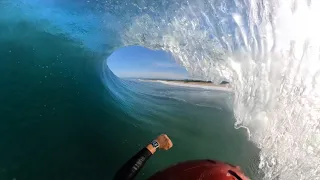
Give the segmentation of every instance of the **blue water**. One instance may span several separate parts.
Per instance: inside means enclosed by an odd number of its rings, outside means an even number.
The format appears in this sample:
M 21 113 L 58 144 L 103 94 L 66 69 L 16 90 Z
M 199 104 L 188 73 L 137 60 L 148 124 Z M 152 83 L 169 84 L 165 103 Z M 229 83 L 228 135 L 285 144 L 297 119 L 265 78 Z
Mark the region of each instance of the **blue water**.
M 161 16 L 161 9 L 178 7 L 180 2 L 143 1 L 135 3 L 128 1 L 73 1 L 51 0 L 43 1 L 1 0 L 0 5 L 0 170 L 0 180 L 37 180 L 44 179 L 51 180 L 78 179 L 111 179 L 118 168 L 132 155 L 159 134 L 166 133 L 173 139 L 174 147 L 171 151 L 157 153 L 144 168 L 138 179 L 145 179 L 155 172 L 175 163 L 191 159 L 211 158 L 240 165 L 247 174 L 254 179 L 258 177 L 259 151 L 253 143 L 249 141 L 246 130 L 233 128 L 235 121 L 232 108 L 233 93 L 195 88 L 169 86 L 164 84 L 128 79 L 118 79 L 107 66 L 107 59 L 113 51 L 124 45 L 122 32 L 135 17 L 147 12 L 156 18 Z

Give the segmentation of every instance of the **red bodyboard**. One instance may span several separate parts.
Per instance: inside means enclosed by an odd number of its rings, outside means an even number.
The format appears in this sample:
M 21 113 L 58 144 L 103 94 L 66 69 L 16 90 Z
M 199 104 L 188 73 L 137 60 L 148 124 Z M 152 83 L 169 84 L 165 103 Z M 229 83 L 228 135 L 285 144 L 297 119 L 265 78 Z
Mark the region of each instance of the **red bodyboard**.
M 177 164 L 155 174 L 147 180 L 248 180 L 241 171 L 240 168 L 232 165 L 217 161 L 209 160 L 197 160 L 193 161 L 189 161 Z

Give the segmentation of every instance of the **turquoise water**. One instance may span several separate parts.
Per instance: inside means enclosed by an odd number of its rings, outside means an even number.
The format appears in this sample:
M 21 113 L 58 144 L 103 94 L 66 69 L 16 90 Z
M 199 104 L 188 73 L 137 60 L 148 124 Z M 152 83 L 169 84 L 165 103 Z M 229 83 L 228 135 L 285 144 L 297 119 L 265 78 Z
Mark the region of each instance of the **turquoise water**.
M 253 179 L 258 179 L 259 149 L 248 138 L 246 130 L 234 128 L 235 119 L 233 113 L 233 93 L 193 88 L 171 86 L 155 83 L 119 79 L 109 70 L 105 62 L 112 51 L 119 47 L 121 34 L 114 35 L 114 28 L 122 27 L 113 18 L 118 12 L 112 12 L 119 7 L 124 12 L 124 4 L 115 1 L 113 7 L 102 16 L 103 8 L 108 5 L 99 2 L 95 4 L 83 2 L 51 1 L 0 1 L 0 8 L 0 116 L 0 180 L 37 180 L 44 179 L 51 180 L 78 179 L 111 179 L 118 168 L 132 155 L 159 134 L 166 133 L 172 138 L 174 145 L 173 149 L 167 152 L 159 152 L 150 160 L 137 179 L 145 179 L 155 172 L 177 162 L 193 159 L 215 159 L 239 165 Z

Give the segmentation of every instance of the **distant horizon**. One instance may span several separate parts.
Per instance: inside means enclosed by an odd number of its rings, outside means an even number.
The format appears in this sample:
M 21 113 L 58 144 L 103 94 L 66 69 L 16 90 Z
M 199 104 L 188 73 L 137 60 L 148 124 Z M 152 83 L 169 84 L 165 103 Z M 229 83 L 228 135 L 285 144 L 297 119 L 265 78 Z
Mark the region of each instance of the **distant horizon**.
M 201 81 L 206 81 L 206 80 L 191 78 L 181 78 L 183 79 L 175 78 L 148 78 L 144 77 L 140 78 L 136 77 L 120 77 L 118 78 L 129 79 L 138 79 L 153 80 L 186 80 Z
M 203 82 L 214 83 L 210 80 L 194 79 L 193 78 L 179 79 L 174 79 L 158 78 L 144 78 L 128 77 L 118 77 L 123 79 L 127 79 L 140 80 L 138 79 L 145 80 L 156 80 L 171 81 L 189 81 L 194 82 L 192 81 L 199 82 Z M 218 84 L 230 84 L 230 82 L 223 80 L 225 81 L 222 81 Z
M 150 78 L 123 78 L 121 79 L 137 80 L 145 80 L 158 81 L 156 80 L 165 81 L 176 81 L 191 82 L 198 82 L 213 83 L 213 82 L 209 80 L 193 79 L 187 78 L 189 79 L 166 79 Z M 225 81 L 222 81 L 218 84 L 222 85 L 220 84 L 228 84 L 231 82 Z

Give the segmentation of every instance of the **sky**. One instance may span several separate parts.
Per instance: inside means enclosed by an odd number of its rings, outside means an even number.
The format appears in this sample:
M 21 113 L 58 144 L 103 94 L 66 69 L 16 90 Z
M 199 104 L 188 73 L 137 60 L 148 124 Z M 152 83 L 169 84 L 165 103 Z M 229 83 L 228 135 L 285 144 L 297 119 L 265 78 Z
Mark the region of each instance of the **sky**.
M 176 63 L 174 59 L 170 54 L 163 51 L 156 51 L 141 47 L 137 46 L 128 47 L 122 48 L 114 52 L 108 59 L 108 65 L 115 75 L 122 78 L 142 78 L 165 79 L 184 79 L 188 78 L 188 74 L 184 67 Z

